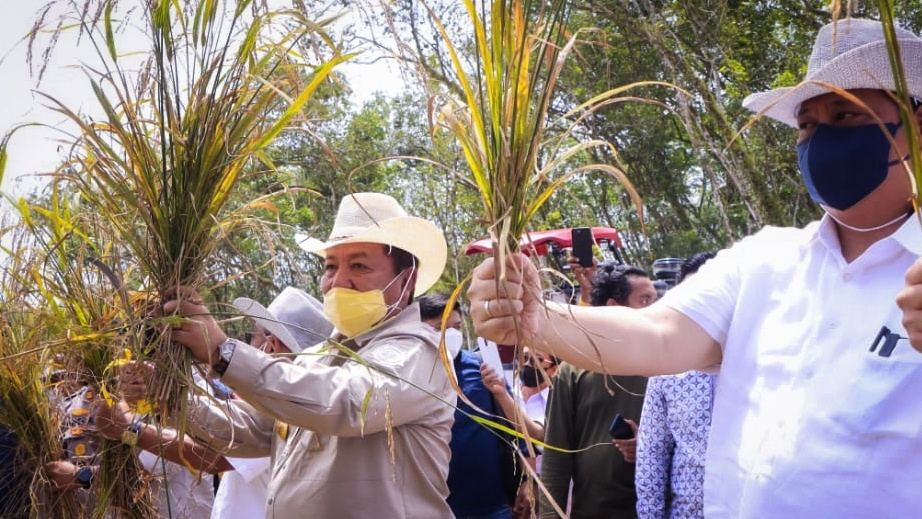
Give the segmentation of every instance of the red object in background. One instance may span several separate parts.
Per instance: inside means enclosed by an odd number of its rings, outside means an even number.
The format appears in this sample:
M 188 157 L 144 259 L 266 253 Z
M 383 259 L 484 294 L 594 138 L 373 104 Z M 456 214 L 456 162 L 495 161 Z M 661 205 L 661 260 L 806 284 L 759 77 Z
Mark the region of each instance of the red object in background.
M 514 362 L 515 356 L 515 345 L 504 345 L 498 344 L 497 347 L 502 363 L 506 364 Z
M 572 246 L 572 228 L 567 228 L 531 232 L 521 238 L 519 242 L 522 252 L 529 256 L 543 256 L 549 254 L 549 245 L 553 243 L 560 248 L 567 248 Z M 616 256 L 622 245 L 617 229 L 605 227 L 591 227 L 593 241 L 597 246 L 602 241 L 609 241 L 614 247 Z M 471 243 L 465 248 L 465 255 L 471 255 L 481 253 L 492 254 L 492 245 L 488 237 Z M 516 353 L 516 345 L 504 345 L 498 344 L 497 348 L 501 361 L 505 364 L 514 362 Z
M 537 255 L 545 256 L 548 252 L 548 243 L 553 242 L 562 248 L 570 247 L 572 243 L 571 228 L 557 229 L 531 232 L 521 238 L 519 242 L 523 253 L 530 256 Z M 591 227 L 593 239 L 596 244 L 603 240 L 613 241 L 615 246 L 620 249 L 621 243 L 617 230 L 613 228 L 601 227 Z M 465 250 L 465 254 L 470 255 L 481 253 L 492 254 L 492 247 L 489 237 L 470 243 Z

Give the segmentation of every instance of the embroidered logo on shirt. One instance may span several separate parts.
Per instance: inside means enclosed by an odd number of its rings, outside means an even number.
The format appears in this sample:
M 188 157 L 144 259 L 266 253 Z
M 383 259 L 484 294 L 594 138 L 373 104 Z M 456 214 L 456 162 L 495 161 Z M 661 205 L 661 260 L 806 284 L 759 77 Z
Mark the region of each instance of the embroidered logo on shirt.
M 395 345 L 385 345 L 376 349 L 368 355 L 368 360 L 372 362 L 376 363 L 385 367 L 393 368 L 401 365 L 405 363 L 409 356 L 409 352 Z

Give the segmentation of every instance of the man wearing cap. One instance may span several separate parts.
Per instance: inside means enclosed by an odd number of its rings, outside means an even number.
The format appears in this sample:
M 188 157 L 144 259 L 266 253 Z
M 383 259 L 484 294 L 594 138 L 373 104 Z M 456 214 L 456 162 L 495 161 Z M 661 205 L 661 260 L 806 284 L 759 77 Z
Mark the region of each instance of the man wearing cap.
M 491 260 L 477 267 L 468 293 L 477 333 L 498 342 L 524 344 L 553 353 L 576 365 L 609 373 L 657 375 L 719 367 L 720 383 L 716 391 L 705 471 L 704 516 L 711 518 L 763 518 L 918 517 L 922 506 L 922 404 L 922 354 L 912 347 L 922 348 L 922 230 L 912 211 L 910 183 L 905 168 L 909 148 L 906 123 L 918 123 L 922 116 L 917 100 L 912 121 L 903 122 L 891 93 L 896 89 L 880 21 L 845 19 L 820 28 L 803 84 L 747 97 L 743 106 L 799 129 L 797 150 L 801 174 L 813 199 L 822 206 L 827 215 L 802 229 L 767 228 L 719 253 L 694 276 L 647 309 L 570 307 L 541 301 L 536 269 L 521 255 L 510 256 L 506 279 L 499 289 Z M 896 29 L 910 96 L 922 99 L 922 40 L 907 30 Z
M 441 231 L 428 221 L 408 215 L 393 197 L 375 193 L 356 193 L 342 199 L 329 240 L 303 239 L 301 247 L 324 258 L 324 271 L 321 281 L 324 313 L 336 328 L 333 338 L 316 354 L 299 356 L 289 363 L 229 340 L 204 306 L 186 297 L 167 302 L 162 310 L 187 316 L 187 322 L 170 330 L 170 339 L 188 347 L 194 358 L 209 365 L 244 401 L 229 401 L 223 410 L 212 406 L 198 406 L 190 420 L 195 434 L 207 442 L 228 447 L 230 455 L 273 455 L 272 474 L 268 491 L 266 516 L 270 518 L 431 518 L 452 516 L 446 501 L 450 430 L 455 396 L 438 355 L 438 334 L 423 324 L 412 298 L 430 288 L 442 274 L 448 249 Z

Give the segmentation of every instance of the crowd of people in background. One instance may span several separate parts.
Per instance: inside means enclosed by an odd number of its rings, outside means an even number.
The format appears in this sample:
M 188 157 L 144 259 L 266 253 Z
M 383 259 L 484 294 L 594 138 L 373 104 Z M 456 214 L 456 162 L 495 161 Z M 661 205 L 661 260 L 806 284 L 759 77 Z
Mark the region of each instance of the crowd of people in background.
M 573 256 L 567 263 L 577 289 L 572 305 L 542 301 L 538 270 L 522 254 L 509 254 L 505 280 L 498 279 L 492 258 L 477 267 L 464 305 L 445 294 L 428 293 L 443 271 L 448 249 L 441 229 L 407 213 L 394 198 L 373 192 L 344 196 L 328 239 L 299 244 L 323 260 L 322 301 L 289 286 L 267 307 L 245 298 L 233 304 L 252 326 L 246 341 L 231 338 L 194 292 L 180 290 L 162 305 L 162 314 L 184 316 L 162 332 L 187 349 L 201 368 L 184 433 L 137 410 L 150 366 L 130 364 L 122 372 L 121 401 L 108 405 L 87 381 L 66 373 L 50 372 L 62 415 L 62 459 L 45 467 L 51 483 L 61 492 L 93 492 L 99 437 L 135 445 L 151 473 L 160 472 L 174 518 L 412 518 L 515 519 L 527 517 L 634 518 L 915 517 L 922 508 L 920 440 L 922 436 L 922 261 L 922 228 L 914 217 L 902 163 L 908 156 L 906 132 L 890 93 L 894 88 L 880 22 L 852 19 L 820 29 L 806 78 L 819 82 L 749 96 L 744 105 L 799 129 L 798 154 L 806 186 L 827 216 L 804 229 L 769 228 L 718 253 L 695 254 L 683 262 L 674 287 L 661 297 L 645 269 L 609 260 L 586 266 Z M 26 475 L 16 472 L 16 437 L 0 427 L 0 514 L 14 518 Z M 899 30 L 916 117 L 922 121 L 922 39 Z M 472 329 L 485 339 L 516 350 L 500 374 L 464 336 Z M 219 474 L 216 498 L 212 479 L 187 477 L 192 471 Z M 828 84 L 849 92 L 828 92 Z
M 635 436 L 641 422 L 640 439 L 647 430 L 670 426 L 640 421 L 647 381 L 646 377 L 601 375 L 560 362 L 557 358 L 524 348 L 519 357 L 498 374 L 464 341 L 462 305 L 442 292 L 418 297 L 420 319 L 436 336 L 444 331 L 444 343 L 462 398 L 457 401 L 448 445 L 451 453 L 447 467 L 447 504 L 454 518 L 496 518 L 557 517 L 560 510 L 570 517 L 634 517 L 648 507 L 657 507 L 661 514 L 667 502 L 679 506 L 674 481 L 658 481 L 658 495 L 645 502 L 635 488 L 635 466 L 643 470 L 643 446 Z M 271 456 L 243 457 L 224 455 L 229 451 L 191 435 L 176 444 L 178 431 L 135 412 L 137 398 L 147 395 L 142 375 L 127 369 L 121 377 L 124 400 L 111 407 L 86 380 L 57 369 L 47 381 L 61 408 L 63 461 L 53 462 L 46 468 L 58 490 L 88 493 L 92 487 L 98 443 L 101 438 L 122 441 L 129 437 L 152 480 L 165 517 L 222 519 L 266 516 L 272 468 Z M 251 320 L 246 342 L 253 349 L 289 362 L 293 354 L 320 352 L 316 339 L 335 333 L 319 301 L 298 288 L 287 287 L 266 307 L 246 297 L 233 301 L 236 309 Z M 621 305 L 638 308 L 654 303 L 657 296 L 651 277 L 641 268 L 609 261 L 585 268 L 572 256 L 568 264 L 577 282 L 576 298 L 589 294 L 584 301 L 593 306 Z M 201 388 L 213 397 L 208 408 L 221 408 L 214 401 L 241 398 L 218 379 L 197 375 Z M 632 429 L 632 438 L 613 439 L 610 435 L 611 417 L 623 415 Z M 678 478 L 686 484 L 697 477 L 697 506 L 700 513 L 703 445 L 695 444 L 699 472 Z M 697 255 L 684 264 L 680 278 L 691 274 L 709 255 Z M 687 424 L 698 439 L 706 438 L 709 420 Z M 673 402 L 673 412 L 695 412 L 698 407 Z M 498 421 L 510 429 L 492 428 L 484 423 Z M 6 486 L 15 484 L 11 474 L 1 479 Z M 685 451 L 681 437 L 671 445 Z M 280 421 L 275 421 L 276 436 L 282 436 Z M 12 441 L 5 433 L 3 448 Z M 666 473 L 679 474 L 668 467 Z

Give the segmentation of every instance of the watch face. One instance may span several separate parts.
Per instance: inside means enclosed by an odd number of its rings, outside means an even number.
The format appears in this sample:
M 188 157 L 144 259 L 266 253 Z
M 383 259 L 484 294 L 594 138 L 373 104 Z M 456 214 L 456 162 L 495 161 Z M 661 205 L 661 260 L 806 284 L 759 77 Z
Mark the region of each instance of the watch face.
M 84 466 L 79 468 L 76 474 L 76 478 L 83 488 L 89 488 L 92 482 L 93 477 L 93 473 L 92 469 L 88 466 Z

